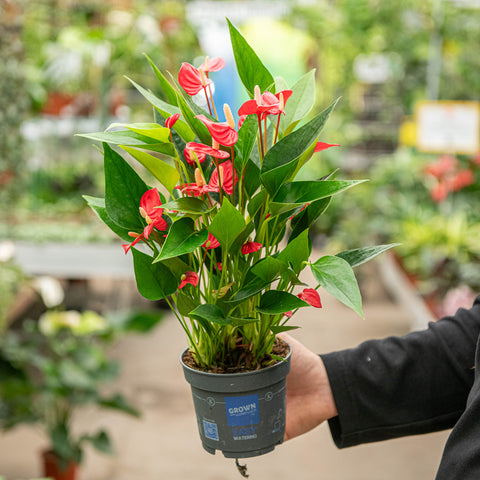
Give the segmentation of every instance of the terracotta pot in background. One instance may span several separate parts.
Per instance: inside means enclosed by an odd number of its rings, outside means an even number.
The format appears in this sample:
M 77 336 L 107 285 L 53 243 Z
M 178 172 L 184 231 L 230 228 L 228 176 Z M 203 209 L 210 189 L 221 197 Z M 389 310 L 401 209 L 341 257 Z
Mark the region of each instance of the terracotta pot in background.
M 53 451 L 46 451 L 42 453 L 44 472 L 44 476 L 49 477 L 55 480 L 76 480 L 77 476 L 78 465 L 73 462 L 68 462 L 66 466 L 63 468 L 58 458 Z

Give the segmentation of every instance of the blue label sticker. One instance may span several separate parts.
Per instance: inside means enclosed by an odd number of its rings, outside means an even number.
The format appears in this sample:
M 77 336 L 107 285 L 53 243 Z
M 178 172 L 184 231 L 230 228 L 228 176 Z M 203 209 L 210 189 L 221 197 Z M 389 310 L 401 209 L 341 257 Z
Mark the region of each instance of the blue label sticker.
M 218 441 L 219 440 L 218 433 L 217 424 L 212 422 L 206 421 L 208 420 L 203 419 L 203 424 L 205 436 L 207 438 Z
M 259 405 L 258 394 L 251 395 L 238 397 L 225 397 L 225 402 L 228 426 L 241 426 L 259 424 Z

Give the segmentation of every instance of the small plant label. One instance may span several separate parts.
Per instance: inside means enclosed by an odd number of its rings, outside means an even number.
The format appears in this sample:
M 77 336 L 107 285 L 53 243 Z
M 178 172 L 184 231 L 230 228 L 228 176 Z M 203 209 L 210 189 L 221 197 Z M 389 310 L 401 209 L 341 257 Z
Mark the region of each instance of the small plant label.
M 225 397 L 225 402 L 228 425 L 236 427 L 248 425 L 259 424 L 259 403 L 258 394 L 251 395 L 238 397 Z
M 217 424 L 213 422 L 203 419 L 203 426 L 206 439 L 207 438 L 212 440 L 219 441 L 218 431 Z

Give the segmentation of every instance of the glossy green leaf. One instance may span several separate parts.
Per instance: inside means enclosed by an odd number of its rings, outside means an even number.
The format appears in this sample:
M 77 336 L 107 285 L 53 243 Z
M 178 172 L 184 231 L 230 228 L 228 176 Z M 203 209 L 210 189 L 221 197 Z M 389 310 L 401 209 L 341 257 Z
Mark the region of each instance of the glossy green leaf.
M 177 113 L 181 113 L 181 110 L 176 106 L 170 105 L 142 87 L 132 80 L 127 77 L 127 78 L 132 84 L 157 110 L 162 116 L 165 119 Z M 175 131 L 187 142 L 194 141 L 195 135 L 187 123 L 180 118 L 177 121 L 174 126 Z M 175 96 L 175 105 L 177 102 Z M 175 89 L 174 91 L 176 95 Z
M 285 115 L 281 116 L 280 127 L 280 131 L 288 134 L 299 121 L 306 117 L 313 107 L 315 102 L 315 70 L 314 69 L 302 76 L 291 88 L 292 93 L 285 106 Z
M 244 219 L 240 212 L 234 207 L 225 196 L 221 207 L 213 219 L 208 229 L 211 234 L 215 236 L 225 250 L 229 249 L 235 240 L 245 228 L 246 224 Z
M 200 215 L 207 213 L 212 210 L 206 203 L 199 198 L 193 197 L 181 197 L 163 205 L 164 209 L 177 211 L 183 213 L 191 214 Z
M 123 228 L 116 224 L 108 215 L 105 206 L 105 199 L 101 198 L 97 198 L 85 195 L 83 197 L 87 202 L 89 206 L 106 225 L 116 234 L 122 239 L 130 243 L 133 241 L 133 238 L 128 235 L 129 229 Z
M 296 274 L 299 274 L 303 269 L 305 265 L 304 262 L 308 261 L 311 251 L 311 243 L 307 229 L 293 240 L 287 244 L 285 248 L 275 257 L 287 266 L 291 266 Z
M 276 194 L 280 188 L 291 176 L 297 169 L 298 163 L 302 154 L 310 148 L 316 142 L 323 127 L 336 103 L 335 101 L 332 105 L 297 130 L 284 137 L 271 148 L 268 151 L 264 158 L 261 173 L 261 181 L 272 197 Z
M 143 231 L 145 225 L 139 212 L 140 200 L 142 196 L 149 188 L 124 158 L 112 149 L 108 144 L 104 143 L 105 196 L 105 205 L 107 215 L 118 225 L 125 229 L 138 232 Z
M 194 117 L 199 114 L 192 109 L 193 106 L 190 105 L 181 93 L 177 93 L 178 104 L 181 111 L 183 117 L 186 121 L 192 130 L 198 137 L 201 143 L 208 145 L 212 144 L 211 143 L 211 136 L 206 126 L 198 119 Z M 201 113 L 206 113 L 202 111 Z
M 357 281 L 351 266 L 346 260 L 336 256 L 323 256 L 311 265 L 311 270 L 319 285 L 340 301 L 363 317 L 361 296 Z
M 242 172 L 246 165 L 249 159 L 256 142 L 258 127 L 257 115 L 248 115 L 239 130 L 238 135 L 238 140 L 235 147 L 238 152 L 240 157 L 235 159 L 235 167 L 238 172 Z
M 317 220 L 317 218 L 325 212 L 329 205 L 331 201 L 331 197 L 326 197 L 313 202 L 305 209 L 297 214 L 291 221 L 292 232 L 289 237 L 289 243 L 298 236 L 305 230 L 309 229 L 312 224 Z
M 345 260 L 349 263 L 352 268 L 356 267 L 374 258 L 380 254 L 394 247 L 400 245 L 396 243 L 392 244 L 364 247 L 360 248 L 341 252 L 335 255 Z
M 153 301 L 162 299 L 174 293 L 177 289 L 179 284 L 177 280 L 170 270 L 162 262 L 153 263 L 152 257 L 134 248 L 132 250 L 137 288 L 140 294 L 146 298 Z
M 156 76 L 160 83 L 163 92 L 166 98 L 169 103 L 175 106 L 177 105 L 177 100 L 176 91 L 168 81 L 166 78 L 146 53 L 145 55 L 151 66 Z
M 226 318 L 223 312 L 217 305 L 209 304 L 201 304 L 192 311 L 190 312 L 190 316 L 196 319 L 200 319 L 220 325 L 229 325 L 232 321 L 228 318 Z
M 227 18 L 230 34 L 231 42 L 238 74 L 243 84 L 252 98 L 255 86 L 258 85 L 262 92 L 272 87 L 274 83 L 273 77 L 254 51 L 245 39 Z
M 299 205 L 335 195 L 347 189 L 364 182 L 365 180 L 321 180 L 317 181 L 300 181 L 287 183 L 280 188 L 272 203 Z
M 256 310 L 261 313 L 272 314 L 280 314 L 303 307 L 309 307 L 308 303 L 302 300 L 295 295 L 284 291 L 271 290 L 266 292 L 261 296 L 260 303 Z
M 168 164 L 159 158 L 150 154 L 147 152 L 126 146 L 121 146 L 121 148 L 127 152 L 148 170 L 167 190 L 172 196 L 174 187 L 179 183 L 180 177 L 176 168 Z
M 278 277 L 279 273 L 285 268 L 284 264 L 276 258 L 272 257 L 265 257 L 253 265 L 250 270 L 250 273 L 262 279 L 263 281 L 271 283 L 274 279 Z
M 198 231 L 193 220 L 187 216 L 174 222 L 170 228 L 167 237 L 160 253 L 154 261 L 157 262 L 167 259 L 183 255 L 192 252 L 202 245 L 208 239 L 208 233 L 206 229 Z

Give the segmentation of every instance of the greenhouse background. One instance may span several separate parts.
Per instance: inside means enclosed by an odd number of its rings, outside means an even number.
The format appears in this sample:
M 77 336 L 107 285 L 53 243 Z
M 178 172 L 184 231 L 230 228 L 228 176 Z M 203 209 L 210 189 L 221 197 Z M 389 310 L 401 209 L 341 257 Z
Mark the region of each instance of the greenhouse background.
M 84 366 L 75 354 L 82 342 L 60 355 L 59 374 L 110 394 L 117 390 L 135 409 L 133 416 L 124 415 L 128 404 L 115 404 L 110 412 L 99 411 L 95 402 L 86 403 L 72 419 L 74 431 L 108 430 L 115 453 L 106 457 L 87 447 L 80 475 L 81 480 L 180 478 L 238 478 L 231 462 L 217 454 L 214 458 L 203 453 L 189 409 L 191 399 L 181 377 L 178 355 L 184 346 L 179 329 L 164 303 L 146 301 L 136 291 L 131 258 L 124 255 L 119 240 L 100 223 L 82 195 L 103 196 L 103 158 L 91 141 L 76 134 L 105 130 L 109 125 L 151 121 L 152 111 L 131 81 L 158 93 L 158 81 L 148 60 L 176 78 L 182 61 L 200 65 L 206 55 L 224 57 L 227 66 L 214 77 L 216 103 L 237 106 L 248 98 L 241 85 L 229 82 L 235 68 L 225 17 L 237 26 L 274 76 L 282 76 L 287 87 L 315 72 L 317 112 L 340 99 L 320 139 L 340 146 L 315 154 L 299 173 L 303 179 L 321 178 L 338 169 L 340 177 L 370 179 L 332 204 L 316 225 L 312 241 L 317 252 L 334 252 L 366 245 L 398 243 L 396 247 L 359 271 L 365 314 L 362 320 L 325 294 L 322 312 L 307 312 L 296 335 L 314 351 L 322 352 L 351 347 L 368 338 L 404 334 L 472 303 L 480 288 L 480 108 L 480 61 L 476 51 L 480 40 L 480 3 L 474 0 L 384 1 L 363 0 L 311 1 L 196 0 L 188 1 L 150 0 L 0 0 L 0 53 L 2 76 L 0 91 L 0 334 L 4 339 L 53 312 L 95 312 L 94 322 L 108 322 L 109 335 L 98 335 L 99 354 L 118 362 L 120 370 L 111 375 L 113 383 L 97 386 L 99 366 Z M 325 425 L 265 456 L 247 461 L 252 477 L 359 480 L 433 478 L 448 431 L 337 451 Z M 24 405 L 16 425 L 7 423 L 0 435 L 0 474 L 7 480 L 40 478 L 39 454 L 46 439 L 33 428 Z M 15 388 L 0 367 L 0 397 Z M 19 345 L 3 341 L 0 360 Z M 99 435 L 93 442 L 101 452 L 103 437 Z M 58 380 L 49 369 L 51 383 Z M 0 407 L 0 419 L 8 416 Z M 57 355 L 61 346 L 51 345 Z

